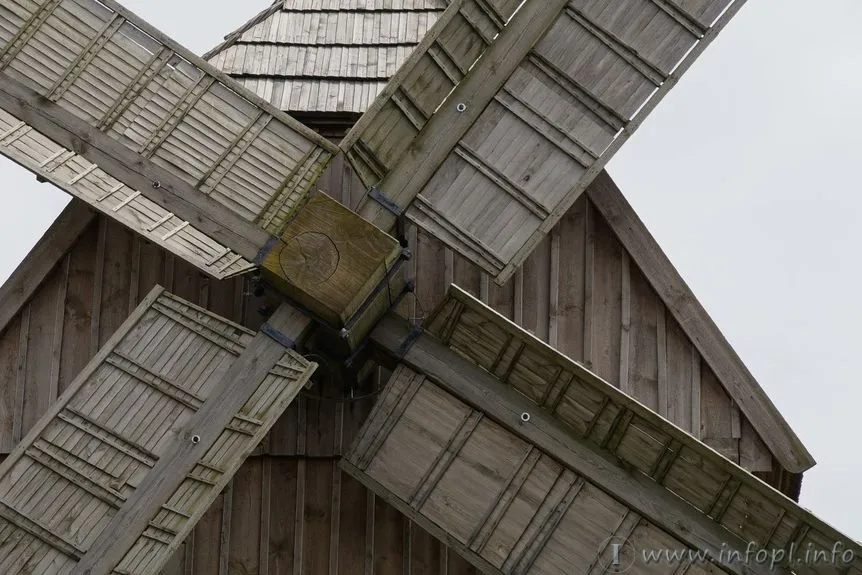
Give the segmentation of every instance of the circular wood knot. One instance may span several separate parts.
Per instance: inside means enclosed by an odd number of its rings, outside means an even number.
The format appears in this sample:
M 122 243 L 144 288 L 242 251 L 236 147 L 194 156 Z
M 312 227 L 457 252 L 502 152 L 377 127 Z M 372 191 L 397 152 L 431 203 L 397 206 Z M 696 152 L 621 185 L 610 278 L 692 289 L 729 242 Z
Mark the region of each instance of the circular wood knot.
M 289 240 L 280 255 L 280 265 L 287 279 L 299 286 L 312 286 L 320 284 L 330 279 L 337 270 L 340 258 L 337 247 L 329 237 L 319 232 L 305 232 Z

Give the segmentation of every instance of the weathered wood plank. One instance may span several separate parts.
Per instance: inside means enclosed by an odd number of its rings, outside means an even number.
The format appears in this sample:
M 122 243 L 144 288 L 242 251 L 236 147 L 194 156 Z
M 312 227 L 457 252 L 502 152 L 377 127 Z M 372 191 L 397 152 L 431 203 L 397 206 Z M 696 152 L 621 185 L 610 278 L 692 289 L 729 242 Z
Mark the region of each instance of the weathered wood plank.
M 523 58 L 552 23 L 565 2 L 556 0 L 549 6 L 535 2 L 526 4 L 514 17 L 512 29 L 503 33 L 471 70 L 467 77 L 448 98 L 450 105 L 442 107 L 430 118 L 425 130 L 413 144 L 414 149 L 423 151 L 417 156 L 418 162 L 412 163 L 405 162 L 398 165 L 387 176 L 381 187 L 394 202 L 401 206 L 407 206 L 442 164 L 446 156 L 466 133 Z M 383 229 L 389 229 L 395 222 L 394 216 L 377 203 L 366 201 L 360 208 L 360 214 Z M 457 6 L 450 6 L 449 12 L 457 11 Z M 465 103 L 462 109 L 453 103 Z M 355 136 L 347 135 L 348 142 Z
M 659 483 L 645 476 L 614 471 L 615 459 L 590 443 L 584 442 L 560 425 L 560 421 L 536 408 L 521 394 L 496 380 L 461 356 L 456 354 L 429 336 L 423 334 L 402 361 L 433 379 L 434 383 L 503 424 L 509 431 L 527 439 L 628 506 L 641 516 L 686 544 L 715 553 L 728 546 L 744 550 L 747 540 L 738 529 L 721 518 L 708 518 Z M 757 497 L 767 500 L 809 523 L 850 545 L 854 544 L 791 502 L 683 433 L 673 429 L 673 434 L 689 449 L 747 486 L 746 498 Z M 426 528 L 429 522 L 423 515 L 378 482 L 374 471 L 362 471 L 348 463 L 345 468 Z M 383 349 L 392 351 L 398 348 L 410 327 L 390 315 L 376 329 L 371 338 Z M 436 533 L 476 565 L 488 570 L 488 565 L 465 549 L 451 533 L 440 533 L 440 527 L 432 526 Z M 670 432 L 670 427 L 637 403 L 624 399 L 634 411 L 651 420 L 651 424 Z M 607 392 L 615 397 L 624 397 L 605 383 L 601 383 Z M 731 572 L 742 572 L 743 566 L 725 566 Z M 529 423 L 523 424 L 521 413 L 531 413 Z M 675 481 L 679 478 L 677 470 L 671 472 Z M 670 466 L 681 465 L 682 459 Z
M 169 162 L 189 185 L 216 173 L 220 181 L 227 175 L 232 184 L 244 176 L 248 188 L 218 185 L 208 190 L 216 202 L 235 210 L 238 204 L 251 205 L 250 219 L 265 212 L 276 233 L 286 213 L 297 207 L 337 148 L 317 134 L 211 66 L 115 2 L 62 2 L 51 18 L 37 17 L 24 24 L 12 14 L 2 16 L 4 27 L 11 29 L 18 39 L 7 54 L 6 73 L 26 83 L 103 132 L 127 136 L 125 143 L 158 162 Z M 262 114 L 269 118 L 266 127 L 249 137 L 246 127 Z M 54 59 L 31 58 L 33 53 L 48 53 L 58 45 L 63 46 Z M 253 163 L 267 162 L 267 170 L 253 167 Z M 275 211 L 268 210 L 267 199 L 275 200 Z M 286 145 L 273 144 L 274 137 Z
M 9 453 L 13 449 L 16 442 L 15 429 L 17 384 L 20 324 L 20 315 L 19 318 L 10 322 L 0 339 L 0 376 L 6 384 L 0 387 L 0 448 L 3 453 Z
M 18 267 L 0 288 L 0 332 L 4 329 L 12 318 L 16 315 L 25 302 L 29 300 L 48 275 L 62 259 L 95 217 L 95 213 L 83 202 L 72 200 L 62 212 L 46 234 L 40 239 Z
M 245 364 L 245 370 L 267 370 L 266 385 L 255 388 L 241 401 L 247 415 L 238 417 L 229 412 L 222 431 L 201 427 L 179 431 L 177 426 L 195 425 L 195 415 L 206 414 L 205 403 L 198 411 L 131 377 L 131 371 L 145 371 L 166 381 L 175 378 L 183 385 L 192 386 L 185 395 L 201 395 L 209 400 L 218 399 L 235 384 L 229 369 L 231 354 L 192 328 L 197 321 L 213 334 L 221 333 L 225 339 L 234 338 L 241 347 L 254 340 L 251 333 L 166 294 L 159 288 L 152 292 L 48 411 L 0 467 L 0 497 L 30 521 L 58 537 L 70 537 L 79 543 L 84 557 L 103 540 L 115 540 L 109 517 L 119 517 L 138 493 L 161 487 L 174 489 L 135 518 L 138 530 L 124 533 L 130 547 L 116 551 L 122 562 L 113 565 L 119 572 L 154 573 L 173 556 L 172 569 L 179 568 L 177 550 L 218 493 L 220 482 L 223 486 L 259 441 L 291 398 L 304 386 L 309 373 L 302 359 L 268 338 L 279 350 L 273 366 Z M 180 477 L 181 485 L 153 481 L 152 469 L 171 458 L 170 443 L 213 444 L 204 453 L 205 460 L 190 462 Z M 230 378 L 219 394 L 211 378 L 218 369 Z M 10 470 L 27 469 L 25 482 L 10 481 Z M 170 309 L 176 318 L 183 316 L 186 326 L 164 314 Z M 50 380 L 51 363 L 46 361 L 44 380 Z M 56 301 L 52 296 L 46 308 L 56 312 Z M 28 504 L 30 499 L 43 501 L 37 508 Z M 125 311 L 127 294 L 118 305 Z M 309 321 L 297 318 L 298 329 Z M 43 292 L 56 297 L 56 289 Z M 205 442 L 204 434 L 215 435 Z
M 589 196 L 665 304 L 671 317 L 675 318 L 704 360 L 718 377 L 736 403 L 784 467 L 795 474 L 814 466 L 813 458 L 735 352 L 658 245 L 634 211 L 607 175 L 603 174 L 590 189 Z
M 215 387 L 213 395 L 209 397 L 186 425 L 179 441 L 159 461 L 153 469 L 153 477 L 138 488 L 111 520 L 106 529 L 109 536 L 97 539 L 77 565 L 74 573 L 82 575 L 93 572 L 105 572 L 115 567 L 132 546 L 137 536 L 205 454 L 216 444 L 221 430 L 225 428 L 237 412 L 249 399 L 284 355 L 285 348 L 269 336 L 260 332 L 252 341 L 243 353 L 231 366 Z M 269 320 L 269 325 L 297 342 L 310 324 L 310 320 L 293 308 L 282 306 Z M 303 385 L 297 385 L 292 395 L 297 394 Z
M 286 227 L 277 246 L 273 247 L 262 261 L 262 269 L 275 286 L 336 329 L 346 328 L 353 339 L 361 339 L 362 333 L 351 333 L 363 305 L 378 285 L 384 286 L 383 292 L 378 292 L 368 315 L 382 313 L 400 292 L 403 286 L 403 274 L 387 277 L 387 273 L 394 267 L 403 252 L 398 242 L 325 194 L 317 193 L 308 202 L 302 210 Z
M 362 215 L 387 230 L 401 213 L 491 274 L 500 286 L 506 283 L 639 125 L 745 2 L 721 1 L 727 9 L 701 33 L 680 11 L 650 0 L 630 0 L 613 12 L 593 2 L 526 1 L 507 23 L 510 5 L 488 11 L 482 2 L 453 2 L 341 145 L 366 186 L 374 188 L 359 207 Z M 447 34 L 474 48 L 458 71 L 460 57 L 445 58 Z
M 266 233 L 225 208 L 195 192 L 188 184 L 167 170 L 136 154 L 56 104 L 40 100 L 38 93 L 4 74 L 0 86 L 0 106 L 64 148 L 71 150 L 82 150 L 84 156 L 133 189 L 138 190 L 149 199 L 193 223 L 205 233 L 234 249 L 252 261 L 269 237 Z
M 443 344 L 429 336 L 423 336 L 408 351 L 404 362 L 456 395 L 521 436 L 531 430 L 518 415 L 527 411 L 531 425 L 538 418 L 561 426 L 574 443 L 586 440 L 586 445 L 608 455 L 630 470 L 637 469 L 655 486 L 681 501 L 690 510 L 714 507 L 717 500 L 728 511 L 713 516 L 711 529 L 725 530 L 741 541 L 766 541 L 784 544 L 787 533 L 770 532 L 775 526 L 766 518 L 780 511 L 810 525 L 826 538 L 841 537 L 838 533 L 703 444 L 538 340 L 532 337 L 461 290 L 452 287 L 449 298 L 433 316 L 426 326 L 434 335 L 445 329 L 448 343 Z M 391 351 L 398 348 L 409 327 L 393 316 L 388 316 L 371 336 L 380 349 Z M 508 349 L 513 336 L 523 338 L 527 345 L 504 384 L 489 374 L 498 357 Z M 564 393 L 562 401 L 549 412 L 540 408 L 546 394 L 543 390 L 555 387 L 560 367 L 575 376 Z M 493 392 L 477 390 L 473 376 L 463 380 L 464 389 L 453 387 L 468 369 L 479 370 L 476 376 L 497 384 Z M 689 345 L 687 354 L 676 354 L 685 365 L 687 386 L 693 375 L 703 378 L 691 361 L 700 357 Z M 499 396 L 506 393 L 514 401 L 526 402 L 504 412 L 488 411 Z M 745 489 L 724 493 L 725 487 L 730 480 L 741 482 Z M 635 509 L 649 520 L 663 527 L 667 521 Z M 423 411 L 453 413 L 451 407 Z M 438 434 L 443 428 L 442 421 L 435 421 Z M 374 475 L 379 468 L 370 467 L 366 474 Z M 434 452 L 422 448 L 427 457 L 434 457 Z M 685 541 L 682 535 L 670 529 L 671 534 Z M 763 511 L 751 514 L 753 507 L 762 507 Z

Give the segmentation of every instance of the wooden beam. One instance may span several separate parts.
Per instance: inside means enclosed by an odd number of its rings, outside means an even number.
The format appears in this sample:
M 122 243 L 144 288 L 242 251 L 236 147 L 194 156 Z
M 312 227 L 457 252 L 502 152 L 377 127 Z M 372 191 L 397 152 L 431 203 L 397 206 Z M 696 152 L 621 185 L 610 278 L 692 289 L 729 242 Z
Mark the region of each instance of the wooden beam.
M 103 5 L 122 17 L 166 47 L 205 73 L 213 77 L 220 83 L 237 93 L 256 107 L 261 109 L 302 136 L 328 152 L 334 156 L 339 153 L 340 148 L 298 120 L 294 118 L 254 92 L 248 89 L 201 57 L 175 41 L 126 8 L 115 0 L 98 0 L 98 4 Z M 85 0 L 92 5 L 97 0 Z
M 607 164 L 653 111 L 723 29 L 745 4 L 748 0 L 737 0 L 727 7 L 727 8 L 679 63 L 670 75 L 628 122 L 622 131 L 602 153 L 601 157 L 586 171 L 574 192 L 567 196 L 567 200 L 559 204 L 551 213 L 551 217 L 545 220 L 513 258 L 497 279 L 498 282 L 504 282 L 516 267 L 524 261 L 542 239 L 571 207 L 579 196 L 604 169 Z
M 542 2 L 527 2 L 520 9 L 441 107 L 429 120 L 424 129 L 413 143 L 406 159 L 398 163 L 379 185 L 384 194 L 400 206 L 408 206 L 435 173 L 455 146 L 466 134 L 537 42 L 558 17 L 568 0 L 547 0 Z M 375 201 L 366 201 L 359 213 L 383 230 L 390 230 L 397 218 Z M 352 141 L 349 134 L 343 149 Z M 359 133 L 361 125 L 350 132 Z
M 793 473 L 801 473 L 814 466 L 816 462 L 742 361 L 700 303 L 607 173 L 603 172 L 588 190 L 589 198 L 605 219 L 673 316 L 730 395 L 783 467 Z
M 2 286 L 0 286 L 0 333 L 4 330 L 8 324 L 32 296 L 54 268 L 59 263 L 83 232 L 95 218 L 96 214 L 83 202 L 73 199 L 67 206 Z
M 252 262 L 270 237 L 267 232 L 196 190 L 188 183 L 83 121 L 70 112 L 5 74 L 0 74 L 0 107 L 63 147 L 85 157 L 106 172 L 161 206 L 187 221 L 217 241 L 231 248 Z
M 73 575 L 87 575 L 110 572 L 124 556 L 163 504 L 175 491 L 201 458 L 213 445 L 238 411 L 242 407 L 284 355 L 285 347 L 263 331 L 258 333 L 252 341 L 215 386 L 213 393 L 178 434 L 197 439 L 179 442 L 158 461 L 147 481 L 134 492 L 112 518 L 103 533 L 108 535 L 97 539 L 73 570 Z M 295 341 L 304 335 L 312 321 L 293 307 L 285 304 L 278 309 L 268 322 L 269 326 Z
M 626 471 L 612 455 L 583 440 L 573 437 L 554 417 L 540 409 L 510 386 L 500 382 L 429 335 L 422 334 L 400 362 L 432 379 L 438 386 L 479 410 L 513 433 L 523 438 L 602 489 L 641 516 L 655 524 L 693 548 L 708 551 L 714 557 L 729 548 L 744 550 L 747 543 L 643 474 Z M 409 323 L 390 314 L 382 320 L 371 336 L 373 343 L 382 351 L 389 354 L 391 364 L 398 364 L 398 350 L 411 331 Z M 767 565 L 737 565 L 725 566 L 729 573 L 771 573 Z M 408 505 L 399 503 L 397 507 L 420 525 L 426 526 L 429 522 Z M 392 503 L 395 498 L 373 485 L 372 489 Z M 529 424 L 525 424 L 520 417 L 525 413 L 530 413 Z M 468 555 L 463 545 L 454 545 L 460 553 Z M 347 471 L 356 472 L 348 466 Z M 451 543 L 451 537 L 444 537 Z

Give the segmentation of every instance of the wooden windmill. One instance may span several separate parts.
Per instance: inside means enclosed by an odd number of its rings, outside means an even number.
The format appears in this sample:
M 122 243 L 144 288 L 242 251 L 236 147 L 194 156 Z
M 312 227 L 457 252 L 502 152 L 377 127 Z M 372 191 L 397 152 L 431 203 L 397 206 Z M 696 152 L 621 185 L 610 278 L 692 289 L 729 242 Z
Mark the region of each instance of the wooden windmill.
M 274 5 L 201 60 L 111 0 L 1 0 L 0 5 L 0 153 L 77 198 L 0 294 L 0 360 L 12 386 L 10 452 L 0 468 L 0 573 L 100 574 L 193 573 L 504 573 L 862 573 L 861 547 L 796 505 L 801 475 L 814 461 L 707 317 L 602 168 L 743 4 L 741 0 L 385 0 L 284 0 Z M 236 485 L 230 481 L 252 454 L 260 454 L 257 508 L 231 529 Z M 838 562 L 722 561 L 734 550 L 814 549 L 831 554 L 839 543 Z M 637 557 L 643 549 L 693 549 L 711 554 L 712 562 L 645 565 Z M 329 486 L 327 527 L 314 522 L 307 483 Z M 309 401 L 338 406 L 318 409 L 317 443 L 331 442 L 327 455 L 310 454 Z M 285 506 L 278 482 L 279 455 L 289 457 L 293 499 Z M 241 327 L 250 299 L 267 304 L 262 325 Z M 253 531 L 258 539 L 254 552 L 224 550 Z M 398 524 L 398 558 L 379 543 L 390 537 Z M 177 284 L 176 266 L 183 265 L 195 288 Z M 93 249 L 75 247 L 93 225 Z M 288 511 L 292 522 L 290 536 L 276 519 Z M 354 406 L 358 395 L 374 404 L 369 413 Z M 52 314 L 51 328 L 39 329 L 42 313 Z M 389 379 L 367 390 L 385 370 Z

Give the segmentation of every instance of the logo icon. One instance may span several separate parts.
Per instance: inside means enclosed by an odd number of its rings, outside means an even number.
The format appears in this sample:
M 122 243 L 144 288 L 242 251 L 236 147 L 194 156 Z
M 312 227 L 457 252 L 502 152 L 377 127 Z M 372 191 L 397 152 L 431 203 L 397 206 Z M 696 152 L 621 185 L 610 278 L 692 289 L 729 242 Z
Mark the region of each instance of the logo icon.
M 630 570 L 634 564 L 636 559 L 636 551 L 633 545 L 629 542 L 623 539 L 616 537 L 611 537 L 603 543 L 604 551 L 598 560 L 598 564 L 605 569 L 606 574 L 624 573 Z

